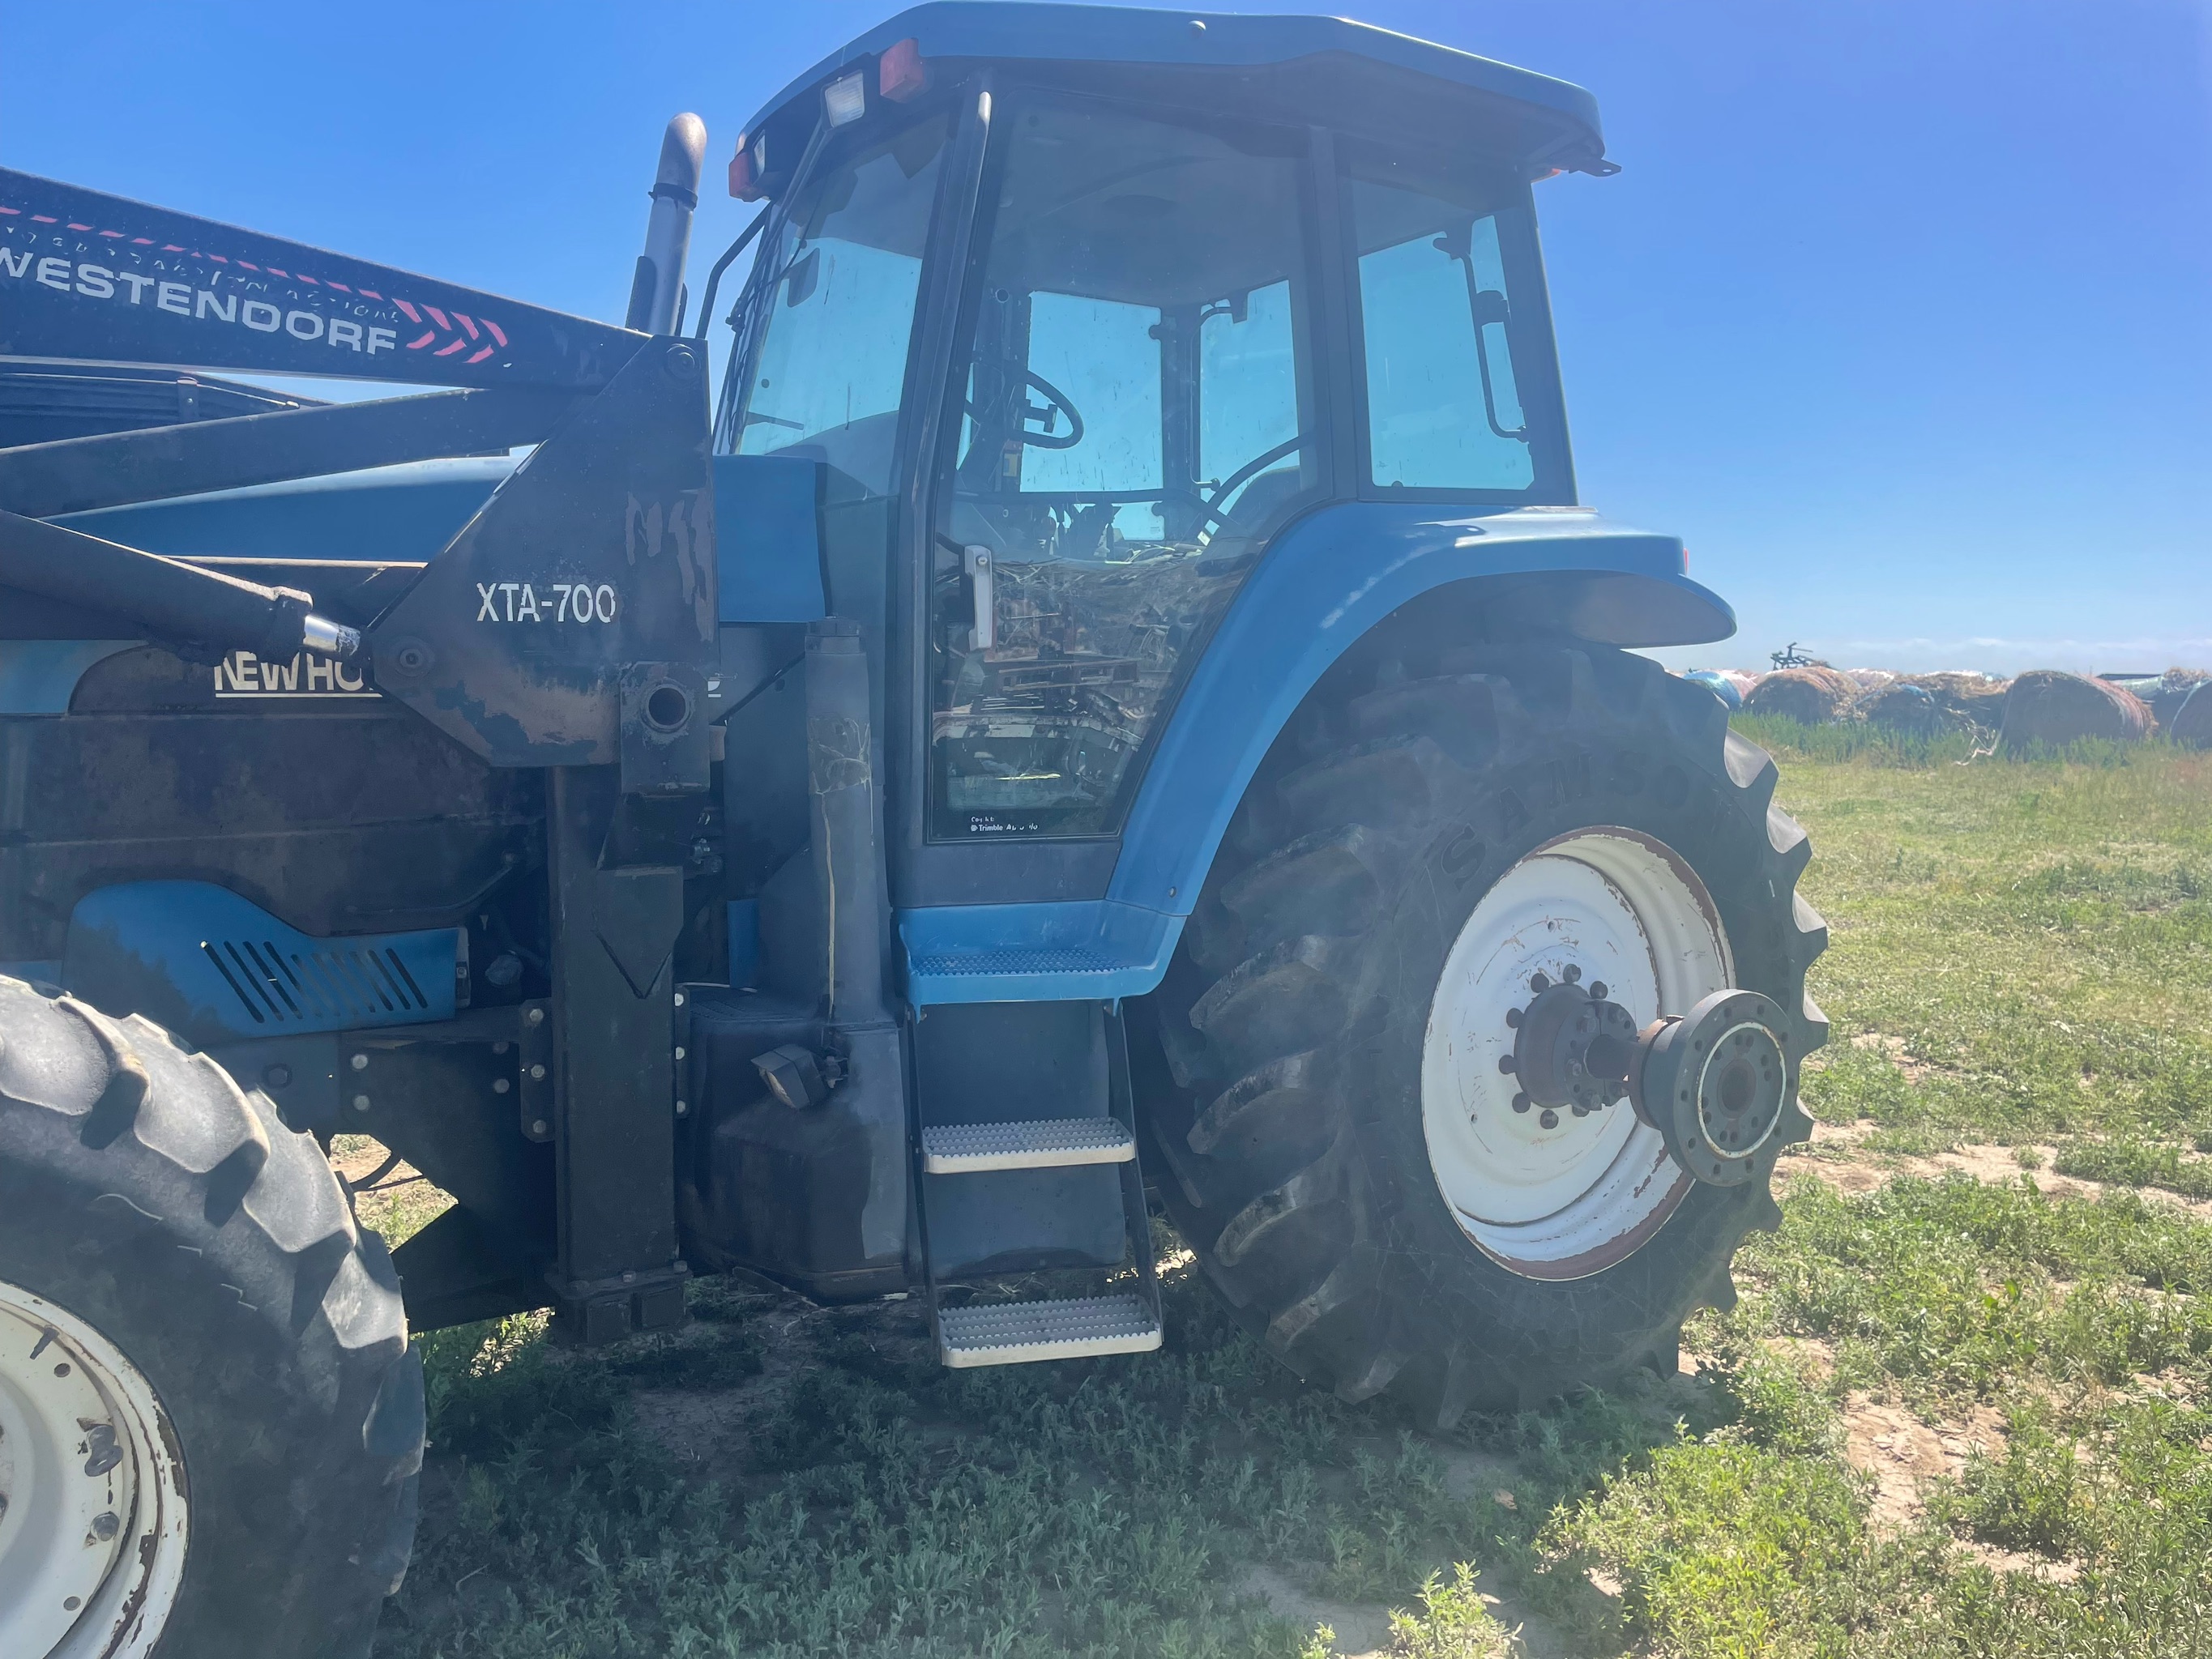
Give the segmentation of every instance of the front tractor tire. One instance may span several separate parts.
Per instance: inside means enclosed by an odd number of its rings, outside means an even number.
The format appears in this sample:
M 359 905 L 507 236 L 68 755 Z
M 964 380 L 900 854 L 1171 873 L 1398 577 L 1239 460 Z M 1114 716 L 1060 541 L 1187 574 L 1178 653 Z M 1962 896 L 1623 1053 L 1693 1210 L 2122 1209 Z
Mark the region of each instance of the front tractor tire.
M 1467 647 L 1347 662 L 1318 687 L 1247 791 L 1151 1014 L 1159 1037 L 1146 1102 L 1165 1206 L 1212 1285 L 1290 1367 L 1355 1401 L 1391 1389 L 1430 1424 L 1447 1428 L 1468 1409 L 1516 1409 L 1582 1384 L 1607 1385 L 1639 1363 L 1672 1372 L 1685 1316 L 1735 1299 L 1729 1263 L 1746 1231 L 1778 1221 L 1770 1180 L 1781 1146 L 1811 1131 L 1795 1095 L 1798 1065 L 1827 1030 L 1803 986 L 1826 929 L 1794 889 L 1810 851 L 1802 830 L 1770 804 L 1778 775 L 1767 755 L 1731 732 L 1718 700 L 1643 659 L 1598 647 Z M 1762 994 L 1780 1007 L 1788 1092 L 1725 1186 L 1692 1179 L 1625 1099 L 1586 1111 L 1534 1106 L 1511 1073 L 1515 1028 L 1533 995 L 1565 977 L 1607 994 L 1642 1025 L 1730 986 Z
M 364 1655 L 411 1546 L 424 1424 L 422 1364 L 409 1345 L 397 1278 L 380 1238 L 357 1227 L 343 1190 L 311 1135 L 289 1131 L 264 1096 L 242 1091 L 222 1068 L 139 1017 L 115 1020 L 83 1004 L 0 977 L 0 1654 L 9 1659 L 327 1659 Z

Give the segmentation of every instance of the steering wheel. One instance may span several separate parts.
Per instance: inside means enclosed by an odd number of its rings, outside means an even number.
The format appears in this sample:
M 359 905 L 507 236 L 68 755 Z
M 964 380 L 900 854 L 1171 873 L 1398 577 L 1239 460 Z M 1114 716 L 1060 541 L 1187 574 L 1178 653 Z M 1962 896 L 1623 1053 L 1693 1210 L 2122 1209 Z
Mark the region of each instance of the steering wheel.
M 1012 430 L 1002 435 L 1024 446 L 1049 450 L 1072 449 L 1082 441 L 1085 429 L 1082 416 L 1066 393 L 1026 367 L 1002 361 L 1001 369 L 1019 373 L 1023 389 L 1021 414 Z M 989 429 L 992 422 L 973 399 L 963 399 L 963 412 L 981 429 Z M 1070 430 L 1064 435 L 1051 432 L 1055 414 L 1065 414 Z M 1026 393 L 1033 388 L 1048 400 L 1042 407 L 1028 402 Z M 1030 421 L 1046 422 L 1046 432 L 1032 434 L 1026 429 Z
M 1202 495 L 1194 491 L 1170 488 L 1156 499 L 1183 501 L 1197 509 L 1206 521 L 1213 526 L 1225 527 L 1232 508 L 1225 512 L 1220 504 L 1228 501 L 1242 485 L 1276 462 L 1302 449 L 1310 440 L 1304 434 L 1279 443 L 1238 468 L 1212 489 L 1211 495 Z
M 1304 434 L 1299 434 L 1273 447 L 1237 469 L 1216 487 L 1203 504 L 1209 519 L 1225 525 L 1227 514 L 1219 510 L 1218 504 L 1229 500 L 1242 485 L 1276 462 L 1302 449 L 1310 440 Z

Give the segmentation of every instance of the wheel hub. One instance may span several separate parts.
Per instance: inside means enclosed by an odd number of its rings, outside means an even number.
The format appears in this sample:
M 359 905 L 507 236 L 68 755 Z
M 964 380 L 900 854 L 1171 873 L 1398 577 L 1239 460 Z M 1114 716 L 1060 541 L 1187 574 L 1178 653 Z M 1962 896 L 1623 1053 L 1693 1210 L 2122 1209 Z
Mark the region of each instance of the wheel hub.
M 1625 1007 L 1607 999 L 1607 987 L 1601 980 L 1583 986 L 1579 964 L 1564 966 L 1559 983 L 1540 971 L 1530 977 L 1531 999 L 1525 1007 L 1508 1009 L 1504 1023 L 1516 1033 L 1513 1054 L 1501 1058 L 1500 1067 L 1516 1077 L 1521 1087 L 1510 1103 L 1516 1112 L 1539 1109 L 1541 1127 L 1555 1128 L 1561 1107 L 1582 1118 L 1626 1097 L 1638 1034 L 1636 1020 Z

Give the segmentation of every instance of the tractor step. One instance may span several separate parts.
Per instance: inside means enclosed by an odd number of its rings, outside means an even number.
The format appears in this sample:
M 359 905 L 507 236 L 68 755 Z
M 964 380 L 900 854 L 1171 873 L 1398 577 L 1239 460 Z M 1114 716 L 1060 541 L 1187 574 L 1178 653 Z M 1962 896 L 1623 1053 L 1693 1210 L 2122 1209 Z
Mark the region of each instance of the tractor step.
M 927 1127 L 922 1132 L 924 1170 L 930 1174 L 960 1174 L 1122 1163 L 1135 1158 L 1135 1143 L 1129 1128 L 1112 1116 L 1008 1122 L 949 1124 Z
M 1079 1298 L 971 1304 L 938 1310 L 939 1358 L 948 1368 L 966 1368 L 1153 1351 L 1160 1346 L 1163 1334 L 1158 1313 L 1142 1295 L 1128 1293 Z
M 939 1358 L 946 1367 L 963 1368 L 1147 1352 L 1160 1347 L 1163 1322 L 1120 1010 L 1097 1000 L 1057 1003 L 946 1005 L 917 1024 L 915 1061 L 920 1083 L 915 1155 L 925 1279 Z M 1030 1117 L 1047 1100 L 1065 1116 Z

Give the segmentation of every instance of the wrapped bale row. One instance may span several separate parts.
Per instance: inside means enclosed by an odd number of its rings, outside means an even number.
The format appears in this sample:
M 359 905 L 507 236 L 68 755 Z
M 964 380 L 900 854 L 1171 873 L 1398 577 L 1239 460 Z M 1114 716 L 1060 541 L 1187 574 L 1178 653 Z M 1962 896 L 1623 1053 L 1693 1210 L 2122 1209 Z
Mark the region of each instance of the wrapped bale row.
M 1895 675 L 1872 670 L 1839 671 L 1822 665 L 1785 669 L 1753 678 L 1736 671 L 1697 671 L 1690 675 L 1734 708 L 1739 689 L 1744 710 L 1815 726 L 1853 720 L 1917 736 L 1994 731 L 2003 750 L 2014 754 L 2090 739 L 2130 744 L 2160 731 L 2185 746 L 2212 749 L 2212 674 L 2178 668 L 2144 681 L 2140 696 L 2125 685 L 2057 671 L 2033 671 L 2008 682 L 1966 672 Z

